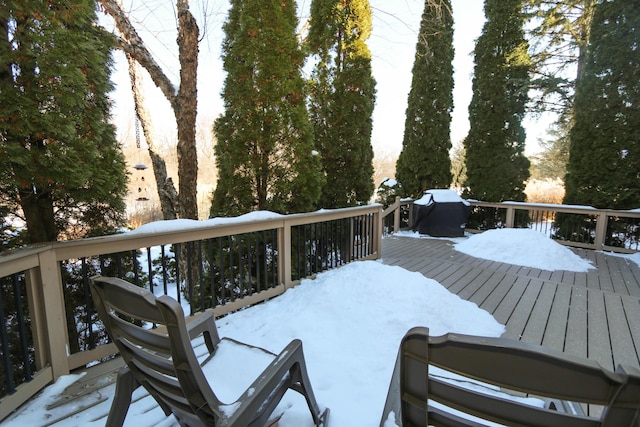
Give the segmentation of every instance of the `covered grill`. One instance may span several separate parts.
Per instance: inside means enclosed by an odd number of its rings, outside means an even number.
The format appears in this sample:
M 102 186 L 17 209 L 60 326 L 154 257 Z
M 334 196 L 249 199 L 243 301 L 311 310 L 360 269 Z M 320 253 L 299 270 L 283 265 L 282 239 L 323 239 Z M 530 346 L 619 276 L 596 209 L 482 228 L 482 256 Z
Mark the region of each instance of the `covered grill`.
M 434 237 L 460 237 L 464 235 L 467 220 L 471 211 L 471 207 L 470 203 L 460 197 L 454 190 L 437 189 L 433 189 L 425 192 L 422 198 L 414 202 L 414 219 L 413 230 L 417 231 L 421 234 L 427 234 Z

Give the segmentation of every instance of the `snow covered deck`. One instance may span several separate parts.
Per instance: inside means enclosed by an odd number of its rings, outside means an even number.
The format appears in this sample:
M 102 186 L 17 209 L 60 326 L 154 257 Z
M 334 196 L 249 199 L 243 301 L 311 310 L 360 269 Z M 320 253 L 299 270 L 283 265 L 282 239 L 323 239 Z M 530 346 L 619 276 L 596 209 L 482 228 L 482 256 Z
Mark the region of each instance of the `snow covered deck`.
M 554 272 L 474 258 L 453 249 L 454 244 L 450 240 L 400 237 L 383 238 L 382 262 L 420 273 L 439 282 L 449 290 L 492 314 L 498 322 L 507 326 L 503 336 L 538 344 L 573 355 L 590 358 L 609 368 L 621 363 L 640 369 L 640 267 L 627 259 L 591 250 L 571 249 L 582 257 L 591 260 L 596 268 L 584 273 L 561 271 Z M 92 411 L 96 425 L 104 425 L 113 387 L 105 388 L 113 383 L 120 362 L 116 360 L 89 369 L 87 375 L 66 389 L 56 404 L 69 409 L 63 411 L 69 417 L 80 411 Z M 168 426 L 178 425 L 173 418 L 165 418 L 152 399 L 140 390 L 134 398 L 135 425 L 139 427 L 160 425 Z M 45 418 L 44 411 L 40 426 L 64 426 L 73 425 L 66 418 L 58 419 Z M 88 407 L 91 401 L 100 406 L 100 410 Z

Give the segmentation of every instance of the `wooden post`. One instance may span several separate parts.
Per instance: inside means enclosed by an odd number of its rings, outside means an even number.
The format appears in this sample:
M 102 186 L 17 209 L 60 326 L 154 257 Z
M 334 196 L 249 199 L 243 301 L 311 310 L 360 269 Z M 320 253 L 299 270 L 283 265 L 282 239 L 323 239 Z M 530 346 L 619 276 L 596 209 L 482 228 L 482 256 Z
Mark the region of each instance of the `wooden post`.
M 376 259 L 380 259 L 382 256 L 381 249 L 382 251 L 382 237 L 384 226 L 383 227 L 382 209 L 382 205 L 378 211 L 374 213 L 374 229 L 373 233 L 374 243 L 374 247 L 373 249 L 376 254 Z
M 25 272 L 26 288 L 27 297 L 31 319 L 31 329 L 34 348 L 34 354 L 36 369 L 40 370 L 48 363 L 48 347 L 46 333 L 46 325 L 47 321 L 44 315 L 45 313 L 43 305 L 45 297 L 42 292 L 42 288 L 37 268 L 32 268 Z
M 281 228 L 278 229 L 278 257 L 279 269 L 278 267 L 279 282 L 283 284 L 286 290 L 293 285 L 291 280 L 292 270 L 291 260 L 292 256 L 291 235 L 291 226 L 289 222 L 285 220 Z
M 44 329 L 39 333 L 47 337 L 48 345 L 48 357 L 52 370 L 54 380 L 69 373 L 68 355 L 68 344 L 67 321 L 65 313 L 65 306 L 61 273 L 55 254 L 55 250 L 49 250 L 39 254 L 41 292 L 43 296 L 42 305 L 45 320 L 44 325 Z
M 514 227 L 515 219 L 515 208 L 512 206 L 507 206 L 506 222 L 505 226 L 508 228 L 512 228 Z
M 596 231 L 595 240 L 594 242 L 596 251 L 603 249 L 605 242 L 607 228 L 608 222 L 608 211 L 599 211 L 597 218 Z
M 395 207 L 394 212 L 394 233 L 397 233 L 400 229 L 400 219 L 401 215 L 400 206 L 400 197 L 398 196 L 397 195 L 394 204 Z

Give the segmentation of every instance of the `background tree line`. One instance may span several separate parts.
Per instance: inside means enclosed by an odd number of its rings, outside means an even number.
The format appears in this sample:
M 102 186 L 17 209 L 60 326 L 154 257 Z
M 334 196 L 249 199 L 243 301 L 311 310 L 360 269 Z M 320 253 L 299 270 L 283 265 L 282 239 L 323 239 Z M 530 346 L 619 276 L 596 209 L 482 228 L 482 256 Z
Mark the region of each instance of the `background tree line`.
M 112 232 L 123 223 L 126 171 L 109 116 L 110 49 L 118 48 L 127 53 L 138 115 L 148 144 L 164 218 L 196 217 L 197 154 L 195 150 L 195 88 L 199 32 L 186 0 L 176 1 L 180 83 L 174 86 L 137 34 L 127 15 L 115 0 L 100 0 L 101 11 L 112 17 L 118 30 L 115 37 L 96 25 L 97 2 L 77 0 L 60 5 L 35 0 L 21 3 L 4 1 L 0 21 L 3 31 L 0 80 L 2 106 L 0 171 L 3 244 L 11 245 Z M 375 87 L 366 40 L 371 32 L 371 9 L 368 1 L 313 1 L 309 26 L 296 22 L 296 2 L 262 3 L 233 0 L 225 26 L 225 112 L 215 123 L 218 182 L 211 211 L 214 215 L 239 213 L 254 209 L 297 212 L 323 207 L 351 206 L 369 201 L 374 189 L 370 136 Z M 486 22 L 475 50 L 474 94 L 469 110 L 471 129 L 465 141 L 464 185 L 467 196 L 488 200 L 523 199 L 522 187 L 530 174 L 523 152 L 524 134 L 521 121 L 525 112 L 555 110 L 559 117 L 542 156 L 534 160 L 535 170 L 567 179 L 567 202 L 613 207 L 637 206 L 636 188 L 637 150 L 631 136 L 637 128 L 637 87 L 632 80 L 637 74 L 637 4 L 614 0 L 485 0 Z M 453 18 L 450 0 L 425 0 L 407 109 L 403 148 L 395 169 L 404 195 L 417 196 L 427 188 L 451 186 L 450 135 Z M 169 178 L 163 156 L 148 132 L 149 120 L 142 91 L 136 91 L 141 66 L 145 69 L 172 104 L 178 129 L 178 188 Z M 20 235 L 11 231 L 11 216 L 25 219 L 27 232 Z M 300 70 L 306 60 L 313 62 L 311 81 L 305 81 Z
M 470 130 L 464 141 L 464 169 L 456 162 L 456 175 L 465 175 L 461 183 L 465 196 L 486 201 L 525 200 L 524 187 L 530 175 L 530 162 L 524 155 L 525 134 L 522 123 L 525 113 L 555 112 L 558 116 L 541 155 L 534 159 L 535 172 L 547 177 L 564 179 L 566 183 L 565 203 L 590 205 L 602 208 L 631 209 L 640 206 L 640 147 L 636 137 L 640 124 L 638 118 L 640 57 L 638 53 L 640 4 L 620 0 L 484 0 L 486 21 L 474 51 L 473 97 L 469 107 Z M 450 2 L 442 0 L 426 0 L 416 51 L 403 146 L 396 168 L 400 195 L 418 197 L 428 188 L 448 188 L 452 182 L 449 159 L 451 144 L 449 137 L 450 111 L 447 107 L 453 88 L 450 65 L 451 39 L 448 33 L 452 26 Z M 446 22 L 440 14 L 433 11 L 445 11 Z M 433 105 L 442 106 L 434 111 Z

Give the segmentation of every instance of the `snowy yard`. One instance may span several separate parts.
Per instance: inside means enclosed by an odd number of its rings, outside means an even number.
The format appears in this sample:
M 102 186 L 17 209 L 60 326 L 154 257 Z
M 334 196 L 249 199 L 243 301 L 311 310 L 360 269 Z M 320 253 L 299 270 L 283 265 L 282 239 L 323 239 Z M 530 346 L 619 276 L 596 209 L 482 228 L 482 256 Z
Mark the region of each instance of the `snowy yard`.
M 303 340 L 307 365 L 318 403 L 331 409 L 330 427 L 378 426 L 380 420 L 400 340 L 408 329 L 415 326 L 428 326 L 432 335 L 456 332 L 475 335 L 500 336 L 505 329 L 491 315 L 448 291 L 438 283 L 419 274 L 373 261 L 353 262 L 344 267 L 319 274 L 316 280 L 304 280 L 301 285 L 268 302 L 230 315 L 218 320 L 219 334 L 262 347 L 277 353 L 294 337 Z M 568 249 L 534 231 L 508 229 L 455 239 L 456 249 L 473 256 L 549 270 L 585 271 L 593 267 Z M 222 400 L 232 401 L 255 376 L 248 367 L 259 369 L 266 362 L 257 354 L 250 352 L 239 355 L 230 347 L 221 349 L 221 363 L 207 367 Z M 62 414 L 47 407 L 64 388 L 78 378 L 74 374 L 62 378 L 3 423 L 1 427 L 42 424 L 44 419 L 54 419 Z M 151 398 L 146 397 L 135 404 L 129 412 L 125 425 L 138 427 L 144 425 L 172 426 L 177 424 L 172 417 L 167 419 Z M 313 426 L 303 398 L 290 390 L 276 411 L 285 413 L 277 425 L 283 427 Z M 60 425 L 102 425 L 114 390 L 112 386 L 107 389 L 108 399 L 91 410 L 81 412 Z M 413 233 L 399 233 L 404 236 L 426 238 Z M 640 253 L 629 257 L 640 264 Z

